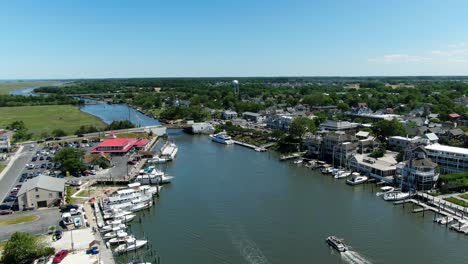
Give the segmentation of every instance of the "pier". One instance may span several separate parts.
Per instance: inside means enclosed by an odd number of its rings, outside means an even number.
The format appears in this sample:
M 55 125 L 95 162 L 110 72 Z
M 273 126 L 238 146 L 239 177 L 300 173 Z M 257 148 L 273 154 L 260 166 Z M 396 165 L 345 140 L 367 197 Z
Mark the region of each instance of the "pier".
M 289 155 L 284 155 L 280 156 L 280 161 L 284 161 L 292 159 L 297 158 L 304 156 L 307 152 L 295 152 L 297 153 L 293 153 Z
M 257 151 L 262 152 L 267 151 L 267 148 L 264 146 L 268 145 L 270 146 L 274 145 L 276 143 L 271 143 L 267 144 L 264 145 L 259 147 L 259 146 L 254 145 L 239 141 L 235 140 L 233 140 L 234 144 L 242 146 L 253 149 Z M 271 145 L 269 144 L 273 144 Z

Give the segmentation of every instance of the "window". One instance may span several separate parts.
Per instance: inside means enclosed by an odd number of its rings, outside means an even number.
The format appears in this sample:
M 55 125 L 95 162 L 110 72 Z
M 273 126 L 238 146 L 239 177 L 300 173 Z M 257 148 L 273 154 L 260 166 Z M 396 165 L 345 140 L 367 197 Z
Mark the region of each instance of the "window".
M 49 193 L 49 198 L 52 198 L 53 196 L 53 194 L 51 193 Z
M 39 198 L 40 196 L 41 195 L 36 195 L 36 198 Z
M 38 192 L 39 191 L 38 188 L 35 188 L 35 191 Z

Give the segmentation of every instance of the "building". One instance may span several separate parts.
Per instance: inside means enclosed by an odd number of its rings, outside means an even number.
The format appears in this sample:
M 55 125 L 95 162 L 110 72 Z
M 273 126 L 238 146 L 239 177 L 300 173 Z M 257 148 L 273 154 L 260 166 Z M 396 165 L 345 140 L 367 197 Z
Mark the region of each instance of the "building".
M 99 145 L 90 152 L 94 153 L 103 152 L 107 153 L 124 154 L 134 147 L 138 149 L 144 148 L 148 143 L 149 141 L 150 140 L 146 139 L 124 138 L 109 138 L 98 144 Z
M 5 130 L 1 130 L 3 131 L 0 131 L 0 152 L 9 152 L 11 145 L 9 137 Z
M 388 147 L 390 150 L 397 151 L 401 151 L 406 149 L 413 144 L 417 143 L 418 142 L 420 138 L 419 137 L 415 137 L 411 138 L 398 136 L 393 136 L 388 139 Z
M 417 147 L 411 151 L 409 160 L 398 164 L 397 167 L 397 173 L 403 177 L 403 186 L 407 186 L 412 189 L 421 190 L 428 190 L 432 189 L 438 178 L 439 174 L 436 172 L 437 164 L 427 157 L 427 152 L 421 147 Z
M 234 94 L 238 95 L 240 91 L 239 88 L 239 81 L 237 80 L 233 80 L 231 83 L 232 89 L 233 87 Z
M 334 165 L 339 166 L 343 166 L 346 164 L 347 160 L 356 150 L 358 146 L 358 142 L 356 138 L 352 135 L 346 134 L 342 132 L 322 132 L 309 137 L 305 139 L 305 144 L 308 150 L 309 155 L 322 160 L 331 161 Z
M 433 144 L 424 147 L 427 152 L 428 157 L 434 162 L 438 164 L 441 172 L 445 174 L 449 173 L 464 172 L 468 171 L 468 149 L 438 144 Z
M 394 178 L 396 175 L 396 167 L 397 163 L 396 158 L 397 153 L 391 152 L 386 152 L 383 157 L 379 158 L 373 158 L 366 154 L 354 154 L 350 159 L 348 164 L 351 170 L 359 172 L 360 174 L 374 178 L 378 180 L 382 180 L 388 182 L 393 182 Z
M 243 118 L 249 121 L 257 123 L 261 123 L 265 121 L 265 116 L 261 114 L 257 113 L 249 112 L 244 112 L 243 114 Z
M 339 121 L 329 120 L 319 125 L 321 130 L 334 131 L 355 131 L 358 129 L 359 125 L 359 123 L 353 123 L 346 121 Z
M 215 129 L 214 128 L 210 123 L 202 122 L 200 123 L 193 123 L 189 131 L 189 133 L 194 134 L 209 134 L 214 133 Z
M 266 121 L 267 125 L 268 128 L 272 129 L 276 129 L 286 131 L 290 130 L 289 129 L 290 124 L 294 119 L 294 117 L 287 115 L 275 115 L 268 117 Z
M 223 117 L 225 120 L 229 120 L 236 119 L 238 116 L 237 112 L 229 110 L 227 110 L 223 112 Z
M 18 198 L 18 202 L 19 210 L 30 209 L 34 208 L 34 209 L 60 205 L 64 197 L 65 180 L 62 178 L 58 178 L 47 176 L 39 176 L 29 180 L 25 183 L 23 185 L 19 191 L 17 196 Z

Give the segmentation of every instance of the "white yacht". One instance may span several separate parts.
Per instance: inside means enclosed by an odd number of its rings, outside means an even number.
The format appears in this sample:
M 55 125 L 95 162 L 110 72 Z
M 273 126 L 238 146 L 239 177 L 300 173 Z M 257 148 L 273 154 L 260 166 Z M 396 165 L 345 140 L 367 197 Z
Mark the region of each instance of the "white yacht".
M 107 225 L 102 227 L 101 229 L 101 233 L 112 232 L 116 232 L 120 230 L 125 230 L 127 228 L 125 224 L 119 224 L 117 225 Z
M 117 236 L 113 238 L 108 241 L 111 245 L 117 244 L 121 244 L 124 243 L 129 244 L 133 243 L 136 239 L 133 235 L 129 235 L 121 236 L 117 235 Z
M 145 203 L 140 203 L 136 204 L 129 209 L 133 212 L 141 211 L 141 210 L 149 208 L 153 205 L 153 201 L 149 200 L 151 201 L 143 202 Z
M 368 179 L 368 177 L 364 176 L 359 176 L 355 177 L 351 177 L 353 178 L 347 180 L 346 183 L 349 185 L 358 185 L 363 183 L 367 181 Z
M 320 169 L 320 172 L 324 174 L 331 174 L 333 169 L 330 167 L 324 167 Z
M 163 171 L 158 170 L 153 166 L 151 166 L 139 172 L 141 174 L 136 177 L 135 181 L 142 184 L 158 184 L 156 183 L 163 184 L 170 183 L 171 181 L 174 177 L 166 175 Z M 155 188 L 157 187 L 152 187 Z
M 234 143 L 234 142 L 230 136 L 229 135 L 228 136 L 226 131 L 222 131 L 222 132 L 215 134 L 210 135 L 212 141 L 223 144 L 230 145 Z
M 395 201 L 402 200 L 406 199 L 410 197 L 410 193 L 406 192 L 396 191 L 390 191 L 392 192 L 388 192 L 383 195 L 383 199 L 386 201 Z
M 381 196 L 385 194 L 386 193 L 390 192 L 395 191 L 395 188 L 390 186 L 384 186 L 380 188 L 381 191 L 376 193 L 376 196 Z
M 151 159 L 148 160 L 147 163 L 160 164 L 165 163 L 170 160 L 165 159 L 167 158 L 162 158 L 158 156 L 156 157 L 155 157 Z
M 160 152 L 159 158 L 165 159 L 166 161 L 170 161 L 174 159 L 178 151 L 178 148 L 176 144 L 168 141 L 168 142 L 165 143 L 161 149 Z
M 116 237 L 124 237 L 128 235 L 128 233 L 122 230 L 117 230 L 119 231 L 114 231 L 106 233 L 103 235 L 103 239 L 110 239 Z
M 351 175 L 352 173 L 348 171 L 344 171 L 340 173 L 335 175 L 334 178 L 338 179 L 341 178 L 345 178 Z
M 111 219 L 116 219 L 121 218 L 127 215 L 132 214 L 130 213 L 132 212 L 119 209 L 108 209 L 110 210 L 106 210 L 103 212 L 104 214 L 103 218 L 106 220 Z
M 133 220 L 136 216 L 135 214 L 128 214 L 121 217 L 114 218 L 114 220 L 108 220 L 107 219 L 106 224 L 110 225 L 118 221 L 121 223 L 127 223 Z
M 130 203 L 136 204 L 152 200 L 154 194 L 150 193 L 146 194 L 129 193 L 131 194 L 127 194 L 115 196 L 111 196 L 103 199 L 103 207 L 106 208 L 117 208 L 124 209 L 121 207 L 127 207 L 125 206 L 117 206 L 120 205 Z
M 120 254 L 138 249 L 146 245 L 147 244 L 147 240 L 134 240 L 132 243 L 128 244 L 124 244 L 120 245 L 114 249 L 115 252 Z

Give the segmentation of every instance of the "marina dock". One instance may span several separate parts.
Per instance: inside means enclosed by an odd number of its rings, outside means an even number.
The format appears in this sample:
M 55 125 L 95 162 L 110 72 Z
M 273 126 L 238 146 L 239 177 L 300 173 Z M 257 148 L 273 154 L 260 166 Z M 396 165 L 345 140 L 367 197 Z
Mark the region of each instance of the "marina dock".
M 306 151 L 304 152 L 299 152 L 293 153 L 289 155 L 284 155 L 280 156 L 280 161 L 284 161 L 292 159 L 297 158 L 304 156 L 307 152 Z
M 259 146 L 254 145 L 239 141 L 233 140 L 234 144 L 242 146 L 253 149 L 257 151 L 262 152 L 266 151 L 267 149 L 263 146 L 257 147 Z M 265 144 L 268 145 L 270 144 Z

